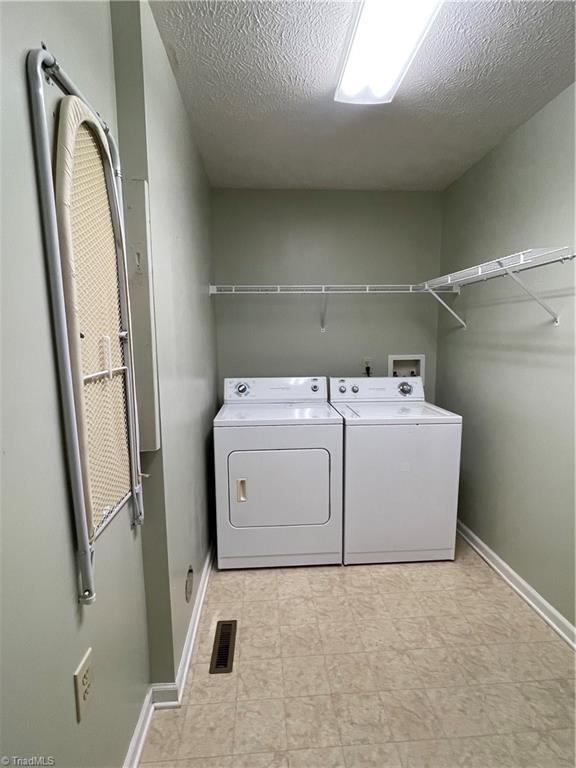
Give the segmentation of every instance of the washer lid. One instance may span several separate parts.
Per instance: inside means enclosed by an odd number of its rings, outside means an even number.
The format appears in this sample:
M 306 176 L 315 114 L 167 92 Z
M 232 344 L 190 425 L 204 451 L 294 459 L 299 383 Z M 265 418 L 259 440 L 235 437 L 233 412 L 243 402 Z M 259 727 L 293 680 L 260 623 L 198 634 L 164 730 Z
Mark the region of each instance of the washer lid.
M 259 426 L 304 425 L 342 424 L 342 416 L 329 404 L 320 404 L 312 402 L 284 403 L 245 403 L 224 404 L 214 419 L 214 427 L 231 426 Z
M 445 424 L 462 422 L 462 416 L 444 410 L 434 405 L 424 402 L 356 402 L 352 404 L 338 403 L 337 410 L 345 417 L 346 426 L 397 424 Z

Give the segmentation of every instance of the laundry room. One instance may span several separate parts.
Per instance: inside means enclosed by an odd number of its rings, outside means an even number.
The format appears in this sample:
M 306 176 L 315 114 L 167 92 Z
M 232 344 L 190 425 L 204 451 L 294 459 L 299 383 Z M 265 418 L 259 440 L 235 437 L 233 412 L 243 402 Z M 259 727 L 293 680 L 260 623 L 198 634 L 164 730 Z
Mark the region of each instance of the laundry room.
M 575 765 L 576 592 L 575 407 L 576 193 L 575 4 L 564 0 L 0 0 L 2 137 L 2 374 L 0 763 L 65 768 L 558 768 Z

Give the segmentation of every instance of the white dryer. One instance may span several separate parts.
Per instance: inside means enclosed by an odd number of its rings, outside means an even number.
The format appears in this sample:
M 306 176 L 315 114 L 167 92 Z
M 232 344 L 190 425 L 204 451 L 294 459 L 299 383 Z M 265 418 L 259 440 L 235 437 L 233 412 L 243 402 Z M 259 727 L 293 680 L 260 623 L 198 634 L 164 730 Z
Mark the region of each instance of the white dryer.
M 422 378 L 371 377 L 330 379 L 330 400 L 345 418 L 344 564 L 453 559 L 455 550 L 462 417 L 425 402 Z
M 214 420 L 218 565 L 220 569 L 342 563 L 343 418 L 328 402 L 326 378 L 317 377 L 279 378 L 225 379 L 224 404 Z

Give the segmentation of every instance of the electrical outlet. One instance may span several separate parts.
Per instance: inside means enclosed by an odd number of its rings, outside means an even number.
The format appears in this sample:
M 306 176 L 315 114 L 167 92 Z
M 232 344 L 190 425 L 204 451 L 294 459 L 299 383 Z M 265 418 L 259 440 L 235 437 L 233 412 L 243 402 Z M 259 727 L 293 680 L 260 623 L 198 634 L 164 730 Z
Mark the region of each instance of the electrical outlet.
M 77 722 L 81 722 L 87 702 L 92 698 L 94 677 L 93 672 L 92 649 L 89 648 L 83 658 L 78 667 L 74 673 L 74 684 L 76 707 Z
M 367 369 L 372 369 L 372 358 L 370 357 L 365 357 L 364 356 L 362 365 L 363 369 L 363 372 L 366 372 Z

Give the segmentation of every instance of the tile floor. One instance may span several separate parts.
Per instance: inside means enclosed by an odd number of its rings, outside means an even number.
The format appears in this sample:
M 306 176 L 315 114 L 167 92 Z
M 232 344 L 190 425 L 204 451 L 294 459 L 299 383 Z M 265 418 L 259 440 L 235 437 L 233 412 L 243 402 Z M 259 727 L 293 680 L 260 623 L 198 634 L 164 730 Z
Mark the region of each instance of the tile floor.
M 461 540 L 455 562 L 214 572 L 210 578 L 182 707 L 155 712 L 141 760 L 142 768 L 461 768 L 557 768 L 574 765 L 574 656 L 566 644 Z M 238 635 L 233 673 L 208 675 L 215 623 L 220 619 L 238 619 Z

